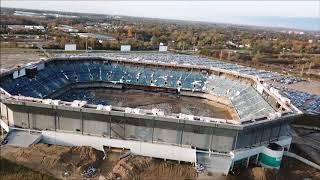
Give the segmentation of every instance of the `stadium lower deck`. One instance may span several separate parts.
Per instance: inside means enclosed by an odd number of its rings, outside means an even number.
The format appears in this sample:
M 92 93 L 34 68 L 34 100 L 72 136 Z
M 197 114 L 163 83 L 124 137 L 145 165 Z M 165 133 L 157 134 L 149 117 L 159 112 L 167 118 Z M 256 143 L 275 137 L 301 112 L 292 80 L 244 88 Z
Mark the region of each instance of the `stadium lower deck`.
M 160 158 L 198 163 L 200 161 L 213 170 L 228 172 L 232 165 L 246 158 L 249 163 L 251 157 L 257 158 L 264 148 L 271 143 L 277 143 L 284 147 L 289 147 L 291 142 L 288 122 L 298 118 L 299 111 L 284 99 L 262 84 L 259 79 L 236 72 L 228 71 L 202 65 L 183 64 L 166 62 L 157 62 L 158 55 L 148 55 L 149 60 L 132 59 L 127 56 L 135 57 L 134 53 L 126 53 L 121 56 L 117 54 L 111 54 L 104 57 L 73 57 L 55 58 L 14 69 L 1 74 L 1 126 L 8 130 L 30 130 L 41 132 L 44 142 L 65 145 L 87 145 L 103 150 L 103 146 L 109 146 L 130 149 L 133 153 Z M 229 117 L 226 112 L 217 116 L 220 106 L 232 113 Z M 179 104 L 171 103 L 173 98 L 181 98 Z M 139 93 L 135 94 L 137 103 L 130 104 L 133 100 L 132 92 Z M 174 60 L 184 57 L 179 55 L 170 55 Z M 206 105 L 210 103 L 215 103 L 212 109 Z M 161 94 L 166 96 L 160 98 L 156 97 Z M 145 104 L 149 100 L 153 105 Z M 124 99 L 119 101 L 116 97 Z M 175 108 L 169 109 L 174 104 Z M 200 99 L 196 103 L 195 98 Z

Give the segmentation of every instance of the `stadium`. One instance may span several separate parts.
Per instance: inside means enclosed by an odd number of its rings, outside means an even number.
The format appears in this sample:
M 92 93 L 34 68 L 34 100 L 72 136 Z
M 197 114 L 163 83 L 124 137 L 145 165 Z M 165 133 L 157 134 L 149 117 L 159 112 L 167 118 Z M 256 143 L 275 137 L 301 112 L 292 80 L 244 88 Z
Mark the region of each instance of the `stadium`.
M 1 73 L 1 127 L 7 132 L 7 139 L 13 138 L 11 143 L 19 141 L 34 143 L 41 141 L 49 144 L 72 145 L 80 146 L 87 145 L 103 151 L 107 147 L 128 149 L 134 154 L 164 159 L 195 163 L 204 165 L 209 171 L 227 174 L 234 166 L 241 165 L 247 166 L 251 163 L 258 163 L 266 167 L 279 168 L 283 151 L 290 149 L 291 139 L 288 123 L 300 117 L 301 112 L 275 90 L 262 81 L 266 78 L 278 76 L 269 72 L 258 72 L 254 69 L 242 67 L 238 65 L 225 63 L 197 56 L 166 53 L 139 53 L 129 52 L 123 53 L 61 55 L 53 58 L 24 65 Z

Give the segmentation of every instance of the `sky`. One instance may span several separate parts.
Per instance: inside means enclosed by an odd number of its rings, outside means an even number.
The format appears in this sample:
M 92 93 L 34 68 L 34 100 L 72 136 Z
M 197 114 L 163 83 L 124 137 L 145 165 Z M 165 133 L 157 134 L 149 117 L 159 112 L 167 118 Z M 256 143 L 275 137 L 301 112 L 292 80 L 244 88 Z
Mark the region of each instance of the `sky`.
M 116 15 L 123 15 L 143 17 L 148 17 L 174 19 L 214 22 L 220 22 L 238 24 L 250 24 L 248 17 L 265 17 L 267 16 L 293 18 L 299 17 L 310 18 L 320 18 L 320 1 L 267 1 L 260 1 L 256 0 L 246 1 L 170 1 L 109 1 L 61 1 L 43 0 L 33 1 L 21 0 L 17 1 L 7 0 L 1 0 L 1 7 L 13 7 L 33 9 L 52 10 L 89 13 L 94 13 Z

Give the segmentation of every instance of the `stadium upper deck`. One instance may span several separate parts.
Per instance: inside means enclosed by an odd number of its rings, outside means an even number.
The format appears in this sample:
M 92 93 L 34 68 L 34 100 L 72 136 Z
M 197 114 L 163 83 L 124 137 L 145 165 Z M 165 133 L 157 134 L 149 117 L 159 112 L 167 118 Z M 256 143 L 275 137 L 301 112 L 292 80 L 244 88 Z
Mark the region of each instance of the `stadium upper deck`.
M 124 84 L 175 89 L 179 92 L 181 91 L 200 92 L 227 99 L 236 111 L 240 119 L 256 119 L 262 117 L 274 116 L 276 112 L 283 113 L 287 113 L 288 109 L 280 108 L 275 104 L 272 103 L 263 97 L 262 85 L 258 85 L 249 81 L 228 77 L 228 73 L 224 74 L 218 74 L 210 72 L 210 68 L 224 69 L 231 73 L 236 72 L 237 76 L 243 73 L 250 75 L 274 77 L 274 74 L 266 72 L 257 73 L 257 71 L 250 68 L 243 68 L 237 65 L 224 63 L 208 59 L 195 56 L 175 54 L 147 53 L 110 53 L 106 54 L 95 54 L 61 55 L 65 58 L 41 62 L 36 66 L 38 71 L 31 78 L 25 75 L 25 69 L 21 69 L 10 74 L 4 73 L 1 78 L 1 87 L 11 94 L 44 99 L 48 98 L 57 91 L 73 84 L 96 82 L 105 82 L 115 84 Z M 164 67 L 154 66 L 147 66 L 149 62 L 158 65 L 164 65 Z M 185 69 L 178 68 L 182 65 Z
M 163 63 L 177 64 L 194 65 L 202 65 L 207 67 L 211 67 L 223 69 L 236 72 L 243 74 L 256 76 L 262 79 L 274 79 L 274 80 L 283 78 L 283 75 L 279 74 L 279 73 L 262 70 L 258 70 L 254 68 L 246 67 L 241 65 L 228 63 L 203 57 L 191 55 L 178 54 L 166 53 L 88 53 L 84 54 L 78 54 L 74 55 L 70 54 L 59 54 L 55 57 L 75 57 L 75 56 L 79 57 L 83 56 L 84 57 L 90 56 L 95 57 L 103 57 L 117 60 L 118 59 L 122 59 L 134 61 L 147 61 Z

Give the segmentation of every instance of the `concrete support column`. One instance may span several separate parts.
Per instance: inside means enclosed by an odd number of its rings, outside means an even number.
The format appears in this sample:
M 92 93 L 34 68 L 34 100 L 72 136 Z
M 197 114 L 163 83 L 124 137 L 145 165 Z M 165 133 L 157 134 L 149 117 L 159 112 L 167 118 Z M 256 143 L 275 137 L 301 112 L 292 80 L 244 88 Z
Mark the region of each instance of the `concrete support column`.
M 212 147 L 213 141 L 213 136 L 215 133 L 214 132 L 214 128 L 212 128 L 212 132 L 210 141 L 210 145 L 209 152 Z
M 259 144 L 261 145 L 263 136 L 264 134 L 264 128 L 262 128 L 262 134 L 261 135 Z
M 125 129 L 126 125 L 126 120 L 124 120 L 123 127 L 123 139 L 126 139 L 126 127 Z
M 152 122 L 152 144 L 154 140 L 154 119 Z
M 289 150 L 287 150 L 289 153 L 290 149 L 291 144 L 290 143 L 287 147 L 289 147 L 287 149 Z
M 230 171 L 232 171 L 234 167 L 234 162 L 233 160 L 230 167 Z
M 235 141 L 233 150 L 235 150 L 237 145 L 238 138 L 239 132 L 237 132 L 237 135 L 235 137 Z
M 113 137 L 112 136 L 112 134 L 111 130 L 112 132 L 111 121 L 111 116 L 109 116 L 109 129 L 110 133 L 109 131 L 110 135 L 109 138 Z
M 182 146 L 183 134 L 184 124 L 182 124 L 181 135 L 180 142 L 180 146 Z
M 6 117 L 8 121 L 8 126 L 9 124 L 9 116 L 8 107 L 6 105 L 6 116 L 8 117 Z
M 3 126 L 0 126 L 1 130 L 1 140 L 5 139 L 4 138 L 4 131 L 2 127 Z
M 271 135 L 272 137 L 274 127 L 272 126 L 270 129 L 269 139 L 268 141 L 270 144 L 271 140 Z
M 57 112 L 57 129 L 61 130 L 59 129 L 61 129 L 60 122 L 60 116 Z
M 84 134 L 84 122 L 82 110 L 80 107 L 81 119 L 81 133 Z
M 259 154 L 257 154 L 255 162 L 256 165 L 258 165 Z
M 30 121 L 30 114 L 28 110 L 27 114 L 28 126 L 29 130 L 31 128 Z
M 282 123 L 280 123 L 279 131 L 278 132 L 277 139 L 279 140 L 282 126 Z
M 250 157 L 248 157 L 246 161 L 246 168 L 248 168 L 250 160 Z
M 54 117 L 54 123 L 55 131 L 57 131 L 57 110 L 55 108 Z

